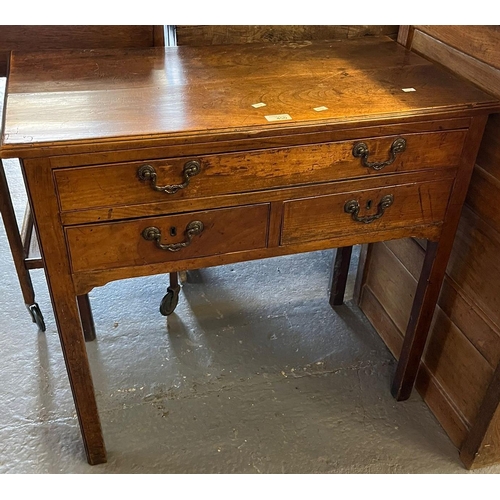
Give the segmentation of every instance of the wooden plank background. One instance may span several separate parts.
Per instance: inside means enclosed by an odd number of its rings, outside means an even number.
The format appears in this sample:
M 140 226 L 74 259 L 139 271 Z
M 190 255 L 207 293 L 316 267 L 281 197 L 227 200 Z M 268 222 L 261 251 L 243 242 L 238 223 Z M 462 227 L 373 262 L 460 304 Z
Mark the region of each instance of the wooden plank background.
M 71 48 L 91 49 L 100 48 L 124 48 L 162 46 L 164 42 L 164 33 L 163 26 L 143 25 L 43 25 L 2 25 L 0 29 L 0 77 L 5 75 L 9 55 L 11 50 L 37 50 Z
M 378 26 L 328 25 L 311 26 L 269 25 L 255 25 L 251 26 L 241 25 L 176 25 L 177 45 L 202 45 L 233 44 L 259 42 L 269 42 L 273 43 L 284 42 L 301 42 L 313 40 L 321 40 L 355 38 L 365 36 L 379 36 L 383 35 L 396 38 L 398 31 L 398 26 L 392 25 Z
M 230 44 L 256 42 L 302 42 L 312 40 L 320 40 L 353 38 L 365 36 L 389 36 L 396 39 L 398 32 L 398 25 L 356 26 L 345 25 L 331 26 L 304 26 L 260 25 L 256 26 L 238 25 L 192 25 L 162 26 L 78 25 L 74 26 L 44 25 L 2 25 L 0 29 L 0 76 L 5 76 L 8 57 L 11 50 L 37 50 L 67 48 L 113 48 L 159 46 L 164 45 L 164 27 L 167 35 L 167 45 L 172 45 L 175 37 L 178 45 L 195 45 Z
M 492 115 L 488 122 L 438 304 L 417 384 L 418 389 L 460 451 L 463 462 L 469 469 L 500 461 L 500 412 L 498 406 L 500 375 L 500 214 L 497 201 L 500 197 L 500 115 Z M 372 245 L 366 250 L 366 267 L 359 274 L 361 281 L 357 284 L 359 305 L 397 358 L 399 353 L 424 253 L 421 243 L 415 240 L 401 240 Z M 490 93 L 500 97 L 500 26 L 405 26 L 400 29 L 398 41 L 427 58 L 447 67 Z

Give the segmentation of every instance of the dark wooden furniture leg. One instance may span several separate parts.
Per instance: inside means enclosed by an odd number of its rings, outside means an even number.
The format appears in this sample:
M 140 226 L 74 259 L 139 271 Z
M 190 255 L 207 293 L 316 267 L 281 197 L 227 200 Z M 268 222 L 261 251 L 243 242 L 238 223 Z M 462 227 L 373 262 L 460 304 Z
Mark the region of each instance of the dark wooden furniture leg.
M 92 341 L 96 339 L 95 325 L 94 324 L 90 302 L 87 294 L 83 295 L 77 296 L 77 300 L 80 317 L 81 322 L 85 340 L 86 342 Z
M 391 390 L 393 396 L 399 401 L 407 400 L 411 394 L 418 372 L 428 333 L 445 273 L 466 195 L 487 117 L 478 117 L 473 119 L 463 149 L 460 168 L 464 170 L 461 176 L 457 178 L 450 197 L 444 223 L 439 241 L 435 242 L 428 241 L 425 257 L 414 300 L 401 352 Z
M 58 206 L 49 160 L 24 161 L 24 174 L 29 190 L 31 204 L 38 207 L 35 217 L 45 266 L 45 272 L 53 307 L 61 345 L 85 448 L 88 463 L 94 465 L 106 462 L 106 453 L 83 332 L 67 252 L 63 228 L 53 223 L 58 217 Z
M 332 307 L 343 304 L 345 291 L 348 275 L 352 252 L 352 246 L 337 248 L 334 261 L 332 278 L 330 290 L 330 297 L 329 302 Z
M 43 263 L 40 258 L 36 260 L 31 259 L 28 268 L 26 259 L 33 229 L 33 220 L 30 211 L 27 211 L 26 224 L 26 232 L 23 236 L 20 233 L 2 161 L 0 160 L 0 210 L 14 263 L 25 304 L 33 320 L 42 332 L 46 330 L 44 319 L 39 307 L 35 300 L 35 294 L 30 274 L 28 269 L 43 268 Z M 94 324 L 88 296 L 78 296 L 78 302 L 81 320 L 86 341 L 93 341 L 96 337 Z
M 59 336 L 81 431 L 88 463 L 94 465 L 106 462 L 106 452 L 94 390 L 92 378 L 84 339 L 79 322 L 79 313 L 75 296 L 68 293 L 69 277 L 60 278 L 54 283 L 49 284 Z
M 30 275 L 28 270 L 25 265 L 25 252 L 14 210 L 2 161 L 0 159 L 0 210 L 9 244 L 22 293 L 25 304 L 32 317 L 33 321 L 37 323 L 40 329 L 44 332 L 45 326 L 38 305 L 35 301 L 35 295 Z M 37 314 L 39 314 L 37 322 Z

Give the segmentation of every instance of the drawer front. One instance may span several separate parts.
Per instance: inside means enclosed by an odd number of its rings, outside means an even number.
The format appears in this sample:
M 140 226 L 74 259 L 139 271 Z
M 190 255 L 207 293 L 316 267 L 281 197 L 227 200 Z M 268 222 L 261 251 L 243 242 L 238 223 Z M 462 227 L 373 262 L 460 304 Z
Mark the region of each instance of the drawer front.
M 75 272 L 143 265 L 209 256 L 219 254 L 262 248 L 266 247 L 269 219 L 269 204 L 261 204 L 234 208 L 203 211 L 105 224 L 91 224 L 66 228 L 66 235 L 70 253 L 73 271 Z
M 354 178 L 389 173 L 453 166 L 458 164 L 465 136 L 465 130 L 409 134 L 293 147 L 202 156 L 72 168 L 57 169 L 54 173 L 62 211 L 67 211 L 160 202 L 171 200 L 209 197 L 219 195 Z M 403 148 L 401 138 L 406 142 Z
M 281 245 L 290 245 L 351 235 L 437 223 L 443 220 L 452 186 L 453 180 L 448 179 L 437 182 L 425 182 L 388 186 L 291 201 L 285 203 L 281 238 Z

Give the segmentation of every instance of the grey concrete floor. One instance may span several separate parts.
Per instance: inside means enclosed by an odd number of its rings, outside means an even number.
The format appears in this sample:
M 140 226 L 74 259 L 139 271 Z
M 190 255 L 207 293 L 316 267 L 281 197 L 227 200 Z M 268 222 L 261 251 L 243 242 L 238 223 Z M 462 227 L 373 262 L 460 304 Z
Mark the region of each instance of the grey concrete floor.
M 166 320 L 157 310 L 167 285 L 167 275 L 114 282 L 92 291 L 90 295 L 99 339 L 87 345 L 109 458 L 108 464 L 91 467 L 86 462 L 44 277 L 41 270 L 32 272 L 37 298 L 47 323 L 47 333 L 38 333 L 24 306 L 2 225 L 0 229 L 0 343 L 2 366 L 0 373 L 0 473 L 439 473 L 464 473 L 457 451 L 417 393 L 404 403 L 396 403 L 388 392 L 395 360 L 351 299 L 335 311 L 328 305 L 327 294 L 333 250 L 188 272 L 177 311 Z M 7 161 L 8 173 L 20 218 L 24 207 L 24 195 L 18 169 Z M 488 467 L 477 472 L 500 473 L 500 467 Z M 348 293 L 351 297 L 354 276 L 351 272 Z

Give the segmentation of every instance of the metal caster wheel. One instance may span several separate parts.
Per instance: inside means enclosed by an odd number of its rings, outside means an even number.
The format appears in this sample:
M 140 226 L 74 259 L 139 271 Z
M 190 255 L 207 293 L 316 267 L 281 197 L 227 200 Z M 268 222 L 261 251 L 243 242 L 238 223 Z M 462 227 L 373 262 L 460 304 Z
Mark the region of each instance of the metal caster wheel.
M 180 287 L 179 286 L 174 288 L 172 287 L 167 287 L 167 294 L 163 298 L 161 302 L 159 310 L 163 316 L 167 316 L 173 313 L 178 303 Z
M 34 323 L 36 323 L 40 331 L 44 332 L 46 331 L 46 327 L 43 316 L 37 303 L 35 303 L 29 306 L 28 307 L 28 312 L 29 310 L 31 316 Z

